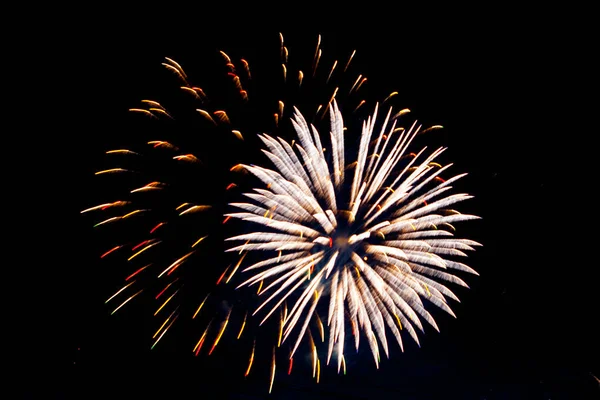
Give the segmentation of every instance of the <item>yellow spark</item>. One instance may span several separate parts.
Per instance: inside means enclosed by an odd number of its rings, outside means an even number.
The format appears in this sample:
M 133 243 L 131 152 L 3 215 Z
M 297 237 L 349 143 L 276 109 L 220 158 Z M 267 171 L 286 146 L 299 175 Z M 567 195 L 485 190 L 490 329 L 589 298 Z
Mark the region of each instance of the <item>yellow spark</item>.
M 154 145 L 155 148 L 160 146 L 177 151 L 179 149 L 168 142 L 164 141 L 151 141 L 146 144 L 150 144 Z
M 319 383 L 320 375 L 320 361 L 321 360 L 317 359 L 317 370 L 316 381 L 317 385 Z
M 227 279 L 225 283 L 228 284 L 232 277 L 235 273 L 241 264 L 243 260 L 247 254 L 246 252 L 240 259 L 238 262 L 235 266 L 231 273 Z
M 318 53 L 314 67 L 313 72 L 313 76 L 315 76 L 320 59 L 322 54 L 322 50 L 320 49 L 319 48 Z
M 255 348 L 255 340 L 254 340 L 252 349 L 251 354 L 249 360 L 249 364 L 246 371 L 244 375 L 246 378 L 249 374 L 253 363 Z
M 359 104 L 354 110 L 355 113 L 365 102 L 365 100 L 362 100 Z
M 206 238 L 209 236 L 207 235 L 205 236 L 204 236 L 198 239 L 191 247 L 193 248 L 201 242 Z
M 173 324 L 175 322 L 179 315 L 177 315 L 171 322 L 158 338 L 155 343 L 151 346 L 151 349 L 153 349 L 160 340 L 168 330 Z
M 193 251 L 189 253 L 177 260 L 162 272 L 159 274 L 158 278 L 162 277 L 162 275 L 163 275 L 170 270 L 174 270 L 176 268 L 181 264 L 190 256 L 194 253 L 196 252 L 194 251 Z
M 225 59 L 227 63 L 231 63 L 231 59 L 230 58 L 225 52 L 221 51 L 220 52 L 220 53 Z
M 331 70 L 326 81 L 326 83 L 328 83 L 337 65 L 337 60 L 334 61 L 334 62 Z
M 188 205 L 190 205 L 190 203 L 184 203 L 182 204 L 176 208 L 176 212 L 177 211 L 182 208 Z
M 249 240 L 247 240 L 238 254 L 241 255 L 244 250 L 246 245 L 251 241 Z
M 160 182 L 154 181 L 156 182 L 152 182 L 140 188 L 135 189 L 130 192 L 130 193 L 134 193 L 149 190 L 158 190 L 162 189 L 162 185 L 164 185 Z
M 242 89 L 242 85 L 239 76 L 238 77 L 237 75 L 233 77 L 233 79 L 236 89 L 238 89 L 240 92 Z
M 319 326 L 322 342 L 324 342 L 324 327 L 322 322 L 318 314 L 316 313 L 315 313 Z
M 279 118 L 279 116 L 276 112 L 274 115 L 275 125 L 278 126 Z
M 157 242 L 152 243 L 146 246 L 141 250 L 135 253 L 135 254 L 128 258 L 128 261 L 130 261 L 138 255 L 145 251 L 146 250 L 160 243 L 161 243 L 161 241 L 157 241 Z
M 173 297 L 177 294 L 180 289 L 177 289 L 164 303 L 160 306 L 154 314 L 155 317 Z
M 184 76 L 180 71 L 180 70 L 173 66 L 169 64 L 165 63 L 161 63 L 161 65 L 165 66 L 168 69 L 176 73 L 177 76 L 187 85 L 188 83 Z
M 283 65 L 282 63 L 283 77 L 284 82 L 286 82 L 287 76 L 287 69 L 284 63 Z
M 108 223 L 121 219 L 121 217 L 113 217 L 108 219 L 107 219 L 98 223 L 93 226 L 94 228 L 105 224 Z
M 336 87 L 330 99 L 329 103 L 331 103 L 333 101 L 337 94 L 339 87 Z M 328 105 L 329 107 L 329 104 Z
M 165 59 L 171 63 L 181 72 L 183 76 L 187 78 L 187 76 L 184 71 L 180 64 L 179 64 L 175 61 L 172 59 L 168 57 L 165 57 Z
M 159 103 L 155 101 L 149 100 L 142 100 L 141 102 L 149 105 L 154 107 L 164 109 L 164 107 Z
M 244 59 L 239 60 L 241 61 L 244 66 L 244 68 L 247 74 L 249 80 L 250 78 L 251 80 L 251 76 L 248 62 Z
M 391 93 L 389 93 L 391 94 L 387 96 L 382 103 L 383 104 L 393 97 L 394 96 L 398 95 L 398 93 L 399 92 L 395 91 Z
M 279 109 L 279 115 L 282 116 L 284 111 L 284 102 L 280 100 L 278 103 Z
M 425 288 L 427 292 L 429 297 L 431 297 L 431 293 L 429 289 L 427 284 L 423 284 L 423 285 Z
M 242 324 L 239 332 L 237 336 L 237 339 L 241 339 L 240 338 L 244 329 L 246 323 L 247 313 L 248 312 L 246 312 L 243 319 L 243 323 Z
M 139 155 L 139 154 L 130 150 L 126 149 L 118 149 L 116 150 L 111 150 L 106 152 L 106 154 L 130 154 Z
M 200 99 L 200 97 L 198 93 L 192 88 L 184 86 L 181 86 L 180 88 L 185 91 L 193 95 L 196 99 Z
M 288 54 L 289 56 L 288 48 L 284 46 L 283 49 L 283 58 L 284 62 L 288 62 Z
M 316 111 L 316 115 L 318 115 L 320 110 L 321 110 L 322 106 L 323 105 L 319 104 Z
M 141 113 L 148 115 L 151 117 L 156 118 L 156 116 L 149 111 L 144 109 L 133 108 L 129 109 L 130 112 L 134 112 Z
M 192 213 L 202 211 L 204 211 L 211 208 L 211 206 L 207 205 L 195 205 L 180 213 L 179 215 L 181 216 L 188 213 Z
M 386 252 L 385 251 L 381 251 L 381 255 L 382 253 L 386 259 L 386 262 L 390 263 L 388 262 L 390 262 Z
M 449 227 L 454 231 L 456 232 L 456 228 L 452 225 L 448 223 L 442 223 L 444 224 L 441 224 Z M 433 224 L 432 224 L 435 230 L 436 229 L 437 231 L 438 227 Z
M 196 345 L 193 350 L 196 354 L 197 355 L 203 343 L 207 333 L 212 323 L 212 320 L 211 320 L 205 329 L 200 339 Z
M 128 204 L 131 202 L 123 201 L 116 201 L 112 203 L 106 203 L 83 210 L 79 213 L 85 213 L 91 211 L 99 210 L 103 210 L 110 207 L 121 206 L 123 206 Z
M 123 219 L 124 219 L 142 212 L 148 211 L 149 210 L 140 209 L 131 212 L 121 217 Z
M 362 85 L 363 85 L 366 80 L 367 82 L 367 78 L 365 76 L 361 81 L 357 88 L 356 87 L 356 91 L 358 91 Z
M 207 98 L 207 96 L 203 90 L 202 88 L 196 87 L 192 87 L 191 89 L 199 96 L 201 100 L 203 100 Z M 182 88 L 183 90 L 183 87 Z
M 271 374 L 269 390 L 269 394 L 271 393 L 273 385 L 275 374 L 276 367 L 275 358 L 275 346 L 273 349 L 272 363 L 271 370 Z
M 232 309 L 230 309 L 228 314 L 216 339 L 211 349 L 208 354 L 210 355 L 218 344 L 227 326 Z
M 130 297 L 126 300 L 111 313 L 112 316 L 115 313 L 128 302 L 144 290 L 142 289 Z
M 243 141 L 244 140 L 243 136 L 239 130 L 232 130 L 232 133 L 239 139 Z
M 281 32 L 279 32 L 280 42 L 281 53 L 283 54 L 284 42 L 284 38 Z
M 345 73 L 350 64 L 354 56 L 355 56 L 356 50 L 354 50 L 350 57 L 349 58 L 349 59 L 344 69 L 344 71 Z
M 158 108 L 149 108 L 150 111 L 154 112 L 158 112 L 158 113 L 166 116 L 172 119 L 171 115 L 166 112 L 165 110 Z
M 228 66 L 230 70 L 230 72 L 235 73 L 235 65 L 232 63 L 230 62 L 226 64 L 227 68 Z
M 262 280 L 261 279 L 257 292 L 257 294 L 260 294 L 260 292 L 263 286 L 264 281 Z
M 312 337 L 312 335 L 309 330 L 309 336 L 310 344 L 312 349 L 313 369 L 313 378 L 317 377 L 316 376 L 318 359 L 316 346 Z
M 96 172 L 95 175 L 99 175 L 109 173 L 125 172 L 129 171 L 128 170 L 120 168 L 112 168 L 114 169 L 109 169 Z
M 313 63 L 314 63 L 316 59 L 319 52 L 319 48 L 321 43 L 321 36 L 319 33 L 318 38 L 315 54 L 313 61 Z
M 393 116 L 392 120 L 399 118 L 399 117 L 411 112 L 410 109 L 406 108 L 401 110 Z
M 299 87 L 301 87 L 303 79 L 304 74 L 303 73 L 300 69 L 298 72 Z
M 196 111 L 197 111 L 207 119 L 211 121 L 212 123 L 216 125 L 216 123 L 214 119 L 212 117 L 207 111 L 200 109 L 196 109 Z
M 342 358 L 343 372 L 345 376 L 346 374 L 346 367 L 345 358 L 342 354 Z
M 192 154 L 187 154 L 185 155 L 181 155 L 173 157 L 174 160 L 180 160 L 192 162 L 199 162 L 199 159 Z
M 355 82 L 351 88 L 349 92 L 349 94 L 353 92 L 356 87 L 359 83 L 362 77 L 362 74 L 360 74 Z
M 136 281 L 132 281 L 132 282 L 126 285 L 122 288 L 119 290 L 108 299 L 105 301 L 105 305 L 107 303 L 119 294 L 124 290 L 134 283 Z
M 422 131 L 421 134 L 434 130 L 441 129 L 444 127 L 441 125 L 434 125 Z
M 283 328 L 284 322 L 283 315 L 281 309 L 280 310 L 280 326 L 278 338 L 278 342 L 277 347 L 280 347 L 282 338 Z
M 213 113 L 219 118 L 221 122 L 228 123 L 229 125 L 230 121 L 226 112 L 222 110 L 213 111 L 215 112 Z
M 178 308 L 176 308 L 169 316 L 160 327 L 156 332 L 152 338 L 154 339 L 160 333 L 162 329 L 167 323 L 171 318 L 175 312 L 176 312 Z
M 205 303 L 205 302 L 208 298 L 210 294 L 211 293 L 207 294 L 203 301 L 201 303 L 196 311 L 193 316 L 192 319 L 196 319 L 195 318 Z
M 394 317 L 395 316 L 400 329 L 401 330 L 403 329 L 402 324 L 397 314 L 394 313 Z
M 442 166 L 442 165 L 436 162 L 431 162 L 427 165 L 437 166 L 435 167 L 441 168 Z

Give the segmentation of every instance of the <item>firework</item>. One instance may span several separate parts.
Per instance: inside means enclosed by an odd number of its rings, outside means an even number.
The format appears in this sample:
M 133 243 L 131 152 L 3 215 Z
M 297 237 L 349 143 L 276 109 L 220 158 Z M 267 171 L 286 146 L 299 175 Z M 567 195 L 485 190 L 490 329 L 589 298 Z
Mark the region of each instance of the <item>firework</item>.
M 260 85 L 254 81 L 266 78 L 245 59 L 219 51 L 221 81 L 197 85 L 178 62 L 166 57 L 163 64 L 176 92 L 174 101 L 143 100 L 128 110 L 133 118 L 153 135 L 141 144 L 105 151 L 110 163 L 95 173 L 114 196 L 101 192 L 103 198 L 114 197 L 81 212 L 94 217 L 93 227 L 111 237 L 99 257 L 113 262 L 126 271 L 107 301 L 112 315 L 145 296 L 153 303 L 152 314 L 157 321 L 150 348 L 154 349 L 176 321 L 191 321 L 195 337 L 189 348 L 195 355 L 216 353 L 219 342 L 240 343 L 248 357 L 239 374 L 248 377 L 257 363 L 270 363 L 268 386 L 270 392 L 281 369 L 292 372 L 295 354 L 303 338 L 307 338 L 313 378 L 320 380 L 321 362 L 316 342 L 328 340 L 327 364 L 335 353 L 338 367 L 346 371 L 343 342 L 351 329 L 357 350 L 362 332 L 378 365 L 381 346 L 388 355 L 387 334 L 391 333 L 402 347 L 400 331 L 404 329 L 418 342 L 415 328 L 422 330 L 421 318 L 438 328 L 425 308 L 428 301 L 452 314 L 446 299 L 458 299 L 441 281 L 467 286 L 448 270 L 476 271 L 446 256 L 463 256 L 478 243 L 453 237 L 454 222 L 477 218 L 447 208 L 471 196 L 446 194 L 461 174 L 444 182 L 441 175 L 448 169 L 433 161 L 444 151 L 440 149 L 425 157 L 425 152 L 411 153 L 410 143 L 422 130 L 414 124 L 408 131 L 395 125 L 410 110 L 390 108 L 382 124 L 376 112 L 365 119 L 357 153 L 346 160 L 353 150 L 344 148 L 346 131 L 340 107 L 353 125 L 369 107 L 360 94 L 368 79 L 353 69 L 354 50 L 338 61 L 323 54 L 320 37 L 303 64 L 291 54 L 280 34 L 279 73 Z M 202 261 L 220 259 L 216 252 L 223 237 L 205 227 L 226 224 L 233 218 L 262 225 L 261 231 L 229 238 L 242 243 L 227 250 L 236 257 L 231 262 L 208 265 Z M 268 147 L 264 152 L 276 167 L 275 171 L 241 161 L 231 149 L 250 149 L 258 139 Z M 244 211 L 223 215 L 222 197 L 238 199 L 248 177 L 247 171 L 268 186 L 245 195 L 252 201 L 232 204 Z M 324 124 L 332 134 L 327 149 L 314 125 Z M 253 88 L 278 88 L 268 95 L 254 96 Z M 298 137 L 290 143 L 283 139 L 292 126 Z M 399 92 L 391 92 L 381 104 L 386 107 Z M 269 319 L 277 330 L 258 328 Z M 261 258 L 249 264 L 248 251 Z M 189 141 L 201 132 L 202 141 Z M 311 320 L 318 329 L 311 332 Z M 252 286 L 252 290 L 234 290 Z
M 440 148 L 427 155 L 424 148 L 417 154 L 409 153 L 410 144 L 421 128 L 414 123 L 409 130 L 397 130 L 391 107 L 373 143 L 371 139 L 378 121 L 378 107 L 363 124 L 356 161 L 349 167 L 345 162 L 343 118 L 335 100 L 330 108 L 330 162 L 317 129 L 309 125 L 297 109 L 292 122 L 300 142 L 294 148 L 283 139 L 260 135 L 268 150 L 264 152 L 275 166 L 276 170 L 256 166 L 244 165 L 247 170 L 269 187 L 245 194 L 252 201 L 231 204 L 242 211 L 227 215 L 261 225 L 263 230 L 233 237 L 227 240 L 246 242 L 228 251 L 261 251 L 271 255 L 243 270 L 251 275 L 239 287 L 266 282 L 260 294 L 264 299 L 254 313 L 264 312 L 263 323 L 286 301 L 293 306 L 282 322 L 283 342 L 297 331 L 291 358 L 305 335 L 311 318 L 318 318 L 317 310 L 323 301 L 327 306 L 328 344 L 327 363 L 336 352 L 338 372 L 342 365 L 347 325 L 352 327 L 355 345 L 358 351 L 361 335 L 355 329 L 361 329 L 378 366 L 381 349 L 388 355 L 388 331 L 403 348 L 400 330 L 404 328 L 418 344 L 415 327 L 423 331 L 421 319 L 438 329 L 423 300 L 431 303 L 454 316 L 447 299 L 459 300 L 443 281 L 467 287 L 465 282 L 450 272 L 456 270 L 477 274 L 465 264 L 447 259 L 452 256 L 462 256 L 479 244 L 471 240 L 454 238 L 452 223 L 479 218 L 448 209 L 452 205 L 472 197 L 465 194 L 448 194 L 452 184 L 466 174 L 458 175 L 446 180 L 440 177 L 451 165 L 442 166 L 434 161 L 446 149 Z

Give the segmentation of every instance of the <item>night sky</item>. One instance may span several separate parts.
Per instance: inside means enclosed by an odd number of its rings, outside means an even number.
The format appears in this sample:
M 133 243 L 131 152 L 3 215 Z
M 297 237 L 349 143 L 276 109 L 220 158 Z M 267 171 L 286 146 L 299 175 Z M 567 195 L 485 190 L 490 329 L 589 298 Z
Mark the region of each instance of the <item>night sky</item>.
M 421 23 L 406 29 L 360 30 L 353 26 L 327 31 L 283 31 L 292 56 L 295 48 L 309 56 L 321 32 L 324 64 L 330 65 L 334 53 L 344 58 L 357 48 L 354 67 L 368 77 L 364 96 L 368 99 L 383 98 L 393 90 L 399 91 L 394 104 L 413 110 L 412 118 L 446 128 L 423 137 L 416 146 L 449 147 L 442 160 L 454 163 L 453 171 L 470 173 L 456 188 L 476 196 L 458 207 L 462 212 L 480 215 L 483 220 L 459 224 L 459 234 L 484 244 L 467 261 L 481 276 L 462 276 L 472 289 L 455 289 L 461 303 L 451 305 L 458 319 L 434 312 L 441 333 L 426 328 L 419 348 L 406 337 L 404 354 L 392 343 L 391 357 L 376 370 L 365 342 L 359 354 L 350 358 L 347 376 L 337 375 L 332 367 L 322 367 L 320 384 L 312 380 L 308 361 L 288 377 L 280 365 L 271 398 L 420 399 L 583 399 L 600 397 L 597 329 L 593 322 L 598 303 L 591 282 L 592 257 L 577 255 L 574 245 L 579 217 L 567 192 L 576 190 L 578 182 L 568 181 L 569 141 L 582 139 L 557 120 L 562 102 L 560 73 L 553 41 L 530 33 L 525 23 L 508 28 L 483 22 L 470 26 L 429 28 Z M 43 393 L 45 398 L 88 398 L 92 396 L 142 398 L 267 398 L 269 350 L 248 379 L 243 377 L 248 355 L 223 341 L 211 356 L 194 357 L 191 350 L 203 327 L 186 323 L 166 334 L 155 350 L 151 350 L 153 299 L 133 301 L 113 316 L 104 301 L 119 288 L 126 274 L 108 260 L 98 260 L 115 235 L 125 235 L 131 232 L 114 230 L 106 237 L 92 229 L 94 219 L 81 216 L 80 211 L 110 198 L 93 173 L 107 165 L 104 151 L 154 139 L 151 123 L 126 111 L 144 98 L 167 98 L 176 80 L 160 65 L 166 55 L 181 63 L 188 74 L 201 80 L 223 62 L 217 51 L 247 58 L 253 71 L 275 71 L 268 53 L 277 58 L 279 29 L 257 33 L 247 28 L 169 30 L 160 24 L 91 36 L 87 42 L 68 85 L 73 112 L 60 147 L 70 157 L 60 165 L 69 169 L 59 186 L 66 192 L 52 217 L 62 224 L 58 250 L 52 251 L 52 265 L 60 266 L 52 296 L 61 306 L 52 325 L 52 356 L 34 364 L 50 378 L 44 387 L 24 389 L 25 393 Z M 242 132 L 247 138 L 243 145 L 228 139 L 186 139 L 206 165 L 198 170 L 200 177 L 212 176 L 205 189 L 187 188 L 206 201 L 232 201 L 222 190 L 233 178 L 223 167 L 246 159 L 267 166 L 257 140 L 251 138 L 255 132 Z M 220 218 L 198 217 L 200 231 L 211 232 L 211 240 L 197 262 L 211 266 L 210 283 L 223 263 L 219 238 L 229 233 Z M 194 171 L 173 178 L 201 184 Z

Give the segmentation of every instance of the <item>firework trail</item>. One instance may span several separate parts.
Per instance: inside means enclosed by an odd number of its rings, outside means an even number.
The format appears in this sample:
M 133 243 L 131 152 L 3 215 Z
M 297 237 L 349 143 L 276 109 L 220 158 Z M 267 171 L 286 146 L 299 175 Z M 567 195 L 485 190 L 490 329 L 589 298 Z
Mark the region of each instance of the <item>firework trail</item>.
M 152 337 L 153 349 L 176 322 L 192 320 L 198 334 L 189 350 L 210 355 L 225 339 L 246 345 L 247 358 L 239 373 L 247 377 L 258 362 L 269 362 L 269 392 L 279 369 L 292 373 L 295 353 L 303 337 L 308 339 L 312 376 L 319 382 L 321 362 L 313 335 L 324 341 L 328 335 L 327 364 L 336 353 L 338 369 L 346 370 L 343 345 L 350 328 L 357 348 L 362 330 L 378 365 L 381 346 L 388 353 L 387 331 L 402 345 L 400 331 L 405 328 L 418 343 L 415 328 L 423 329 L 419 316 L 437 328 L 425 305 L 428 301 L 453 314 L 445 299 L 458 299 L 440 280 L 467 286 L 447 270 L 474 271 L 462 263 L 448 260 L 446 256 L 462 256 L 478 243 L 453 237 L 453 222 L 476 218 L 448 209 L 451 204 L 467 199 L 467 195 L 447 195 L 450 185 L 463 174 L 445 181 L 440 177 L 447 168 L 433 162 L 443 149 L 428 155 L 410 153 L 409 145 L 421 128 L 414 125 L 407 131 L 395 125 L 409 110 L 389 111 L 375 139 L 371 138 L 379 121 L 377 110 L 364 121 L 358 153 L 351 164 L 346 165 L 345 128 L 339 106 L 355 120 L 368 107 L 359 93 L 368 79 L 352 69 L 355 50 L 339 61 L 324 58 L 319 35 L 316 48 L 304 64 L 290 62 L 290 53 L 280 34 L 278 85 L 272 97 L 252 95 L 259 71 L 252 71 L 245 58 L 235 60 L 222 50 L 218 55 L 228 90 L 195 86 L 180 64 L 168 57 L 162 64 L 176 82 L 177 98 L 170 107 L 165 101 L 143 100 L 129 111 L 154 137 L 140 145 L 106 151 L 110 164 L 96 173 L 105 185 L 123 194 L 82 211 L 94 217 L 94 227 L 115 239 L 100 254 L 125 270 L 125 280 L 107 300 L 113 314 L 143 296 L 150 296 L 157 328 Z M 243 243 L 227 250 L 236 256 L 224 269 L 221 265 L 201 266 L 203 253 L 219 250 L 219 235 L 202 227 L 228 223 L 232 217 L 263 225 L 262 231 L 229 238 Z M 271 133 L 257 135 L 269 150 L 264 152 L 276 167 L 276 172 L 229 157 L 230 146 L 248 147 L 257 131 Z M 190 120 L 195 121 L 189 134 L 217 138 L 222 164 L 207 166 L 200 148 L 214 149 L 204 143 L 192 154 L 187 150 L 195 144 L 185 140 L 187 132 L 174 136 Z M 249 172 L 268 186 L 245 195 L 253 202 L 232 204 L 245 212 L 222 215 L 223 197 L 239 198 L 241 172 Z M 331 133 L 330 149 L 324 148 L 320 136 L 312 124 L 324 124 Z M 208 187 L 214 168 L 224 168 L 228 180 Z M 277 326 L 270 338 L 258 327 L 268 320 Z M 300 143 L 284 141 L 291 122 Z M 249 265 L 248 253 L 269 255 Z M 249 297 L 240 298 L 241 287 L 254 286 Z M 211 91 L 231 94 L 216 100 Z M 393 92 L 381 104 L 386 105 L 399 93 Z M 284 348 L 293 332 L 296 340 Z M 302 115 L 294 105 L 310 112 Z M 258 301 L 258 309 L 247 309 Z

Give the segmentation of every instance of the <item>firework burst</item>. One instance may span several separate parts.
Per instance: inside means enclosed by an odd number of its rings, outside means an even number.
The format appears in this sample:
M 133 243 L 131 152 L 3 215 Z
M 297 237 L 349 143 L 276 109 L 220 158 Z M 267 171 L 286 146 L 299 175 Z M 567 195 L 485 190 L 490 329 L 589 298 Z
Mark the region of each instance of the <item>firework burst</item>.
M 418 344 L 415 327 L 422 331 L 421 317 L 437 330 L 436 322 L 425 308 L 423 299 L 454 316 L 446 298 L 458 300 L 454 293 L 440 281 L 466 286 L 465 282 L 450 272 L 456 270 L 477 274 L 474 270 L 462 263 L 450 260 L 448 256 L 466 256 L 465 252 L 480 244 L 471 240 L 454 238 L 452 223 L 479 218 L 448 209 L 452 205 L 470 198 L 467 194 L 448 194 L 451 184 L 466 174 L 444 180 L 439 176 L 450 167 L 434 162 L 444 149 L 440 148 L 425 156 L 425 148 L 417 154 L 409 153 L 409 145 L 421 129 L 414 123 L 409 130 L 397 129 L 391 107 L 375 140 L 371 143 L 379 108 L 364 122 L 356 161 L 348 167 L 345 163 L 343 118 L 335 100 L 330 110 L 330 163 L 326 157 L 320 135 L 314 126 L 309 126 L 297 109 L 292 122 L 300 142 L 294 148 L 284 140 L 261 135 L 268 150 L 266 154 L 278 170 L 247 165 L 243 166 L 269 187 L 246 195 L 252 202 L 231 204 L 244 211 L 227 215 L 261 225 L 264 230 L 233 237 L 227 240 L 246 242 L 228 251 L 257 251 L 274 252 L 265 259 L 244 269 L 252 275 L 239 286 L 247 286 L 268 282 L 261 292 L 264 300 L 253 314 L 265 310 L 263 322 L 287 301 L 292 305 L 282 322 L 283 342 L 296 330 L 297 336 L 291 352 L 292 357 L 306 333 L 311 317 L 320 320 L 316 311 L 320 302 L 327 303 L 328 346 L 327 364 L 336 350 L 338 372 L 344 359 L 344 345 L 347 325 L 351 326 L 357 351 L 360 341 L 359 328 L 363 333 L 378 366 L 381 347 L 389 355 L 387 332 L 403 347 L 400 330 L 405 329 Z

